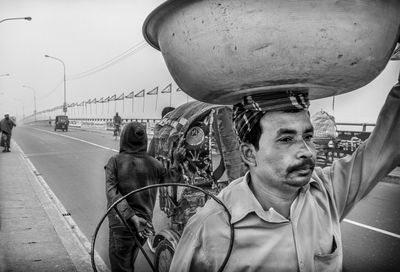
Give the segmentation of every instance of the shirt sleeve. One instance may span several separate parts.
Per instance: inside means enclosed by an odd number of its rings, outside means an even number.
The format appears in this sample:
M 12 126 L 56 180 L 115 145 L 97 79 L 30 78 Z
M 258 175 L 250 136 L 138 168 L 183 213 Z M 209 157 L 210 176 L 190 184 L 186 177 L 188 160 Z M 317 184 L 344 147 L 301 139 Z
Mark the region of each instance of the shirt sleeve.
M 123 197 L 119 190 L 118 185 L 119 183 L 117 175 L 117 163 L 115 157 L 111 157 L 105 167 L 106 188 L 107 206 L 108 208 L 116 201 Z M 127 220 L 135 214 L 134 210 L 129 206 L 128 202 L 124 198 L 117 206 L 118 210 L 126 220 Z
M 202 259 L 206 258 L 199 258 L 201 252 L 201 245 L 199 241 L 199 237 L 190 230 L 185 229 L 183 233 L 177 248 L 174 254 L 172 262 L 170 267 L 170 271 L 183 272 L 187 272 L 191 271 L 195 272 L 199 271 L 210 271 L 203 262 Z
M 196 272 L 201 272 L 205 271 L 212 272 L 219 271 L 229 249 L 230 239 L 230 231 L 229 222 L 224 210 L 220 207 L 216 207 L 217 203 L 213 201 L 209 200 L 204 207 L 190 219 L 185 227 L 174 254 L 170 269 L 170 271 L 187 272 L 185 271 Z
M 341 219 L 342 220 L 354 206 L 358 202 L 372 190 L 376 184 L 400 163 L 400 83 L 397 83 L 389 93 L 384 105 L 380 113 L 375 127 L 368 140 L 361 145 L 352 155 L 335 161 L 332 166 L 324 169 L 325 174 L 331 179 L 333 192 L 338 211 Z

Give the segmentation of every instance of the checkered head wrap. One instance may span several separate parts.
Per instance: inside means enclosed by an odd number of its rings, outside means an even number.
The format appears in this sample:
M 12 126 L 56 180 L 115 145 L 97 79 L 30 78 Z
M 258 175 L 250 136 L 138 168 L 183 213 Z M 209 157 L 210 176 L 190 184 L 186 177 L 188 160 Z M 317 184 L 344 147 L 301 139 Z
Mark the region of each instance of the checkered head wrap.
M 241 142 L 245 141 L 248 135 L 256 124 L 257 124 L 264 114 L 269 111 L 282 111 L 300 109 L 308 109 L 309 106 L 308 93 L 288 91 L 286 92 L 266 93 L 262 93 L 244 97 L 241 103 L 238 103 L 233 106 L 233 117 L 234 129 Z

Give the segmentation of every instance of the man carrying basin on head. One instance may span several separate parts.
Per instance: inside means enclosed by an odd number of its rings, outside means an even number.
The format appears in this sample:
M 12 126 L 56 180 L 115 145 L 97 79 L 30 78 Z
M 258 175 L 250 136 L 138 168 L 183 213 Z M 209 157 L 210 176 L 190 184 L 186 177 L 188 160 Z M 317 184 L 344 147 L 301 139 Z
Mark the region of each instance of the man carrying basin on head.
M 208 201 L 204 207 L 193 216 L 185 228 L 172 261 L 170 271 L 218 271 L 229 248 L 230 236 L 230 224 L 234 225 L 235 235 L 232 251 L 224 271 L 342 271 L 343 256 L 340 222 L 359 201 L 369 193 L 374 186 L 400 162 L 400 81 L 391 90 L 379 115 L 376 126 L 368 141 L 362 144 L 353 155 L 334 161 L 332 166 L 324 168 L 315 167 L 316 151 L 312 142 L 313 128 L 307 108 L 309 104 L 306 94 L 294 93 L 271 94 L 266 97 L 246 96 L 241 103 L 235 105 L 233 117 L 236 131 L 241 141 L 240 149 L 242 158 L 249 168 L 245 176 L 230 183 L 218 196 L 228 208 L 232 216 L 230 222 L 222 207 L 212 200 Z
M 174 166 L 170 170 L 166 170 L 159 161 L 147 154 L 147 139 L 146 128 L 143 124 L 136 122 L 130 122 L 123 129 L 120 140 L 120 149 L 119 154 L 112 156 L 105 167 L 107 207 L 110 207 L 113 203 L 132 191 L 149 185 L 171 181 L 180 181 L 182 176 L 179 171 L 178 167 L 184 156 L 184 150 L 179 149 L 174 152 Z M 137 231 L 137 240 L 143 245 L 148 236 L 152 234 L 153 230 L 152 222 L 153 210 L 156 199 L 157 189 L 153 188 L 130 196 L 118 204 L 117 208 L 125 221 L 130 225 L 132 229 Z M 133 271 L 133 265 L 139 250 L 134 238 L 114 209 L 108 214 L 109 226 L 109 254 L 112 271 Z

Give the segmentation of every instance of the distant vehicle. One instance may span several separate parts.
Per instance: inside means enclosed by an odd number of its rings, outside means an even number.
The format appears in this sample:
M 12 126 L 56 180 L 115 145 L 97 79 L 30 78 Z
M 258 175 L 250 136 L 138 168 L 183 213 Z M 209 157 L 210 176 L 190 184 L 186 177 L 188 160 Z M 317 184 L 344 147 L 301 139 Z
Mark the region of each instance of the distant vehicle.
M 55 122 L 54 131 L 58 130 L 56 129 L 61 129 L 63 131 L 68 131 L 69 121 L 68 116 L 64 115 L 60 115 L 55 117 Z

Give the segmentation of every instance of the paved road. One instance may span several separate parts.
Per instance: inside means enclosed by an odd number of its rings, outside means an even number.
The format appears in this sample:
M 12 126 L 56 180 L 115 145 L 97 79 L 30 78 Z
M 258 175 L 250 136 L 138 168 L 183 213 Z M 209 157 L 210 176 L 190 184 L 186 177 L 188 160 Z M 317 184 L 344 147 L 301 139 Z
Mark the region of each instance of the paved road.
M 104 189 L 104 172 L 103 168 L 109 157 L 113 155 L 118 148 L 118 142 L 114 141 L 111 134 L 87 131 L 71 128 L 69 132 L 52 131 L 50 127 L 17 127 L 13 136 L 15 140 L 63 204 L 84 234 L 91 240 L 95 227 L 106 209 L 106 203 Z M 342 224 L 343 232 L 345 271 L 400 271 L 400 260 L 397 256 L 400 251 L 400 185 L 385 183 L 380 183 L 365 200 L 364 200 L 353 210 Z M 103 223 L 95 248 L 107 263 L 107 225 Z M 141 271 L 151 271 L 141 255 L 136 266 Z M 163 223 L 158 217 L 156 227 L 160 228 Z

